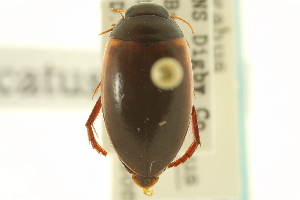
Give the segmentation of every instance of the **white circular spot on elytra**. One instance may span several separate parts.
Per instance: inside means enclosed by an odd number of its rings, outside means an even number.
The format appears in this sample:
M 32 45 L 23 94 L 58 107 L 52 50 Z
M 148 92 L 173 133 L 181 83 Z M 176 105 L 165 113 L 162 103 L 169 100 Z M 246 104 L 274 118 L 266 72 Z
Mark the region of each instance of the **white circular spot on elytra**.
M 176 59 L 168 57 L 164 57 L 156 61 L 153 65 L 150 73 L 151 79 L 154 85 L 160 89 L 165 90 L 171 90 L 179 86 L 182 81 L 184 73 L 181 65 Z

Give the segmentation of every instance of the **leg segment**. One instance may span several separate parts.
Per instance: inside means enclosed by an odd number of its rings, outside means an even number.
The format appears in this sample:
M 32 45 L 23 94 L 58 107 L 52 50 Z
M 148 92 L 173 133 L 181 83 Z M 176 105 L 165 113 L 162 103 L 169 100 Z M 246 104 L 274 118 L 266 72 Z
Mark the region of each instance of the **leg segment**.
M 123 12 L 124 12 L 128 9 L 124 10 L 120 10 L 113 8 L 111 8 L 109 9 L 115 12 L 118 12 L 124 20 L 124 17 L 122 13 Z M 112 24 L 112 28 L 109 29 L 97 35 L 99 36 L 109 32 L 113 31 L 114 27 L 115 29 L 116 24 L 114 24 L 116 23 Z
M 182 157 L 175 161 L 170 163 L 168 166 L 168 168 L 174 167 L 179 166 L 177 165 L 184 163 L 188 158 L 192 158 L 191 157 L 195 151 L 199 144 L 201 146 L 199 131 L 197 123 L 197 116 L 196 111 L 194 105 L 192 108 L 192 119 L 193 133 L 194 139 L 192 143 L 189 147 L 186 152 Z
M 85 125 L 87 128 L 88 138 L 93 148 L 100 154 L 100 153 L 104 155 L 105 157 L 107 154 L 107 153 L 98 143 L 95 138 L 94 131 L 95 130 L 93 124 L 96 119 L 96 118 L 98 115 L 102 106 L 101 101 L 101 96 L 100 96 L 93 109 Z
M 115 29 L 116 24 L 114 22 L 111 26 L 113 27 L 97 35 L 99 36 L 109 32 L 113 31 L 114 27 Z
M 93 99 L 95 95 L 96 94 L 98 89 L 99 89 L 101 85 L 101 80 L 98 85 L 94 91 L 92 98 Z

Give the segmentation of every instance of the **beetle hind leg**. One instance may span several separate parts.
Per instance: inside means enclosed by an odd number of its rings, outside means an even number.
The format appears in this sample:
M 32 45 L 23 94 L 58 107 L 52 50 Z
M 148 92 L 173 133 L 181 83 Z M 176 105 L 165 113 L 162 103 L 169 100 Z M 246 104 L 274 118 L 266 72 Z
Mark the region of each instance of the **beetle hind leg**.
M 194 139 L 192 143 L 189 147 L 186 152 L 182 157 L 175 161 L 170 163 L 168 166 L 168 168 L 175 167 L 179 165 L 179 164 L 183 164 L 187 159 L 191 158 L 191 157 L 199 145 L 201 146 L 200 135 L 199 136 L 199 131 L 197 123 L 197 116 L 195 107 L 193 105 L 192 110 L 192 119 L 193 133 Z
M 101 96 L 100 96 L 93 109 L 85 125 L 87 128 L 88 138 L 92 146 L 99 154 L 103 154 L 105 157 L 107 154 L 107 153 L 98 143 L 95 138 L 95 133 L 97 134 L 93 125 L 94 122 L 99 113 L 102 106 L 101 100 Z

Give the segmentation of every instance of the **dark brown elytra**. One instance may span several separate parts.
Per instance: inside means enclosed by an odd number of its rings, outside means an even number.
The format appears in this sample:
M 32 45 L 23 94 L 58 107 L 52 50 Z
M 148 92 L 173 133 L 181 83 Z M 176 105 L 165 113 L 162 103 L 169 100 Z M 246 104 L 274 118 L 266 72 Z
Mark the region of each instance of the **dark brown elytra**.
M 145 194 L 150 196 L 154 193 L 150 189 L 158 180 L 160 174 L 167 168 L 178 166 L 192 156 L 194 152 L 200 143 L 200 139 L 195 108 L 192 104 L 193 93 L 192 66 L 187 43 L 179 27 L 171 17 L 175 17 L 187 23 L 182 19 L 170 14 L 164 7 L 157 3 L 137 3 L 127 10 L 112 10 L 121 14 L 122 18 L 117 24 L 113 24 L 112 28 L 100 34 L 111 32 L 105 52 L 101 80 L 96 90 L 101 86 L 101 94 L 86 123 L 89 140 L 96 151 L 104 156 L 108 153 L 98 144 L 95 137 L 93 124 L 102 107 L 105 126 L 111 142 L 119 158 L 132 177 L 135 183 L 143 188 Z M 154 85 L 150 77 L 150 69 L 156 61 L 166 57 L 175 59 L 181 64 L 183 71 L 183 77 L 181 82 L 175 89 L 163 90 Z M 188 129 L 190 119 L 192 123 L 194 140 L 183 156 L 177 160 L 173 161 L 181 147 Z M 125 11 L 125 17 L 121 13 Z

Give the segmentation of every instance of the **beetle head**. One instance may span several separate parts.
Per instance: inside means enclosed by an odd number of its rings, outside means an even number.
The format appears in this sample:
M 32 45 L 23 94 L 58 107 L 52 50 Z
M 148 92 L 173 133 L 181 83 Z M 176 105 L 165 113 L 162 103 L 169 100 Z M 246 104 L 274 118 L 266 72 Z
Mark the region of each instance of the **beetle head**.
M 161 17 L 168 19 L 170 18 L 170 15 L 167 9 L 160 5 L 156 3 L 152 2 L 142 2 L 138 3 L 129 8 L 125 13 L 125 18 L 134 17 L 144 15 L 153 15 Z
M 156 184 L 159 178 L 159 177 L 154 176 L 152 177 L 145 177 L 137 175 L 138 174 L 133 174 L 132 177 L 133 181 L 139 186 L 143 188 L 144 192 L 144 194 L 149 195 L 147 196 L 152 196 L 153 194 L 153 190 L 149 190 L 149 188 Z

